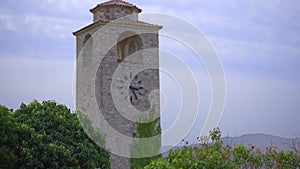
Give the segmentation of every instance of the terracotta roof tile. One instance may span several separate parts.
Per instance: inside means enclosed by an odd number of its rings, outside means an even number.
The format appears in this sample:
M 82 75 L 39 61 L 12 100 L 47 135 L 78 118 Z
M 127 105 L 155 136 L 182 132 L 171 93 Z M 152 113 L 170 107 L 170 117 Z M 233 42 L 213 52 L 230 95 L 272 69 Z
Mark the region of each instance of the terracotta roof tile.
M 138 13 L 139 13 L 143 10 L 134 5 L 128 2 L 127 2 L 120 0 L 112 0 L 99 4 L 94 8 L 89 11 L 93 11 L 93 10 L 98 7 L 113 6 L 121 6 L 126 7 L 135 8 L 135 11 L 136 9 Z

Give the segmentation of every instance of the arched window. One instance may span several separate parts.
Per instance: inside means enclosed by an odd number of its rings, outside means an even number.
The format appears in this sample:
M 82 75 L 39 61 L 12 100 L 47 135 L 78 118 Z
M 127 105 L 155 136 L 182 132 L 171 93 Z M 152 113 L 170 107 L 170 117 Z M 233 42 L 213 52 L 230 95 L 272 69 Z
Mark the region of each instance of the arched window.
M 141 37 L 132 32 L 125 32 L 119 36 L 119 42 L 117 46 L 117 61 L 120 62 L 125 58 L 135 52 L 141 50 L 142 46 L 142 42 Z

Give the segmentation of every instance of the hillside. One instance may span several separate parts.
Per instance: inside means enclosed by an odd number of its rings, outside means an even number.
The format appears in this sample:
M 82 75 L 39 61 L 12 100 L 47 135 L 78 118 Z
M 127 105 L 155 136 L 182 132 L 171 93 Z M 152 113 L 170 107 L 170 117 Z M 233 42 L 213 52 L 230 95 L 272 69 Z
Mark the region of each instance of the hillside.
M 300 143 L 300 138 L 285 138 L 271 135 L 263 134 L 247 134 L 237 137 L 224 137 L 220 140 L 222 140 L 224 145 L 234 146 L 235 145 L 242 144 L 246 146 L 250 146 L 252 145 L 262 150 L 270 146 L 275 146 L 280 149 L 285 150 L 291 150 L 291 149 L 288 144 L 294 141 L 298 142 L 298 147 Z

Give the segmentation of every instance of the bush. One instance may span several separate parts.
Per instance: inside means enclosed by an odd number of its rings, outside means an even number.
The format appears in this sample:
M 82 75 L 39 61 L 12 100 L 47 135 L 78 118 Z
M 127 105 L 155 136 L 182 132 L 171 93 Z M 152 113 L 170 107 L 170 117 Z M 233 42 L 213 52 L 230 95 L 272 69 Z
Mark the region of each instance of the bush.
M 200 144 L 200 146 L 186 146 L 179 149 L 175 151 L 171 150 L 167 157 L 152 161 L 149 165 L 144 168 L 149 169 L 157 169 L 180 168 L 188 168 L 192 169 L 203 168 L 226 169 L 239 169 L 241 168 L 246 169 L 251 168 L 256 169 L 262 168 L 279 169 L 296 169 L 300 168 L 300 155 L 291 151 L 279 151 L 274 147 L 270 147 L 266 149 L 264 153 L 263 153 L 258 149 L 253 146 L 248 148 L 243 145 L 238 145 L 233 148 L 227 147 L 222 146 L 220 130 L 217 128 L 211 131 L 208 139 L 213 140 L 209 145 L 207 141 L 204 141 L 205 144 Z

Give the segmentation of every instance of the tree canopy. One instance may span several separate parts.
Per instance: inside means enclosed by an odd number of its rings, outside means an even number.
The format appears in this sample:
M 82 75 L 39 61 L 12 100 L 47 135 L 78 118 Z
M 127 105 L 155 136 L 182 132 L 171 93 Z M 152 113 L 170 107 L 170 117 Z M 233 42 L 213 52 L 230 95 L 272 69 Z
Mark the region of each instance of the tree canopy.
M 0 153 L 1 161 L 0 168 L 109 168 L 109 153 L 91 140 L 84 131 L 77 117 L 78 114 L 85 119 L 85 125 L 89 126 L 89 128 L 93 128 L 93 135 L 101 138 L 99 144 L 105 145 L 105 135 L 97 129 L 93 127 L 91 122 L 85 114 L 79 112 L 73 113 L 66 106 L 58 104 L 53 101 L 45 101 L 41 103 L 34 101 L 28 105 L 22 104 L 19 109 L 14 112 L 10 112 L 6 107 L 2 106 L 0 108 L 1 120 L 0 118 L 1 130 L 0 134 L 1 138 L 1 144 Z

